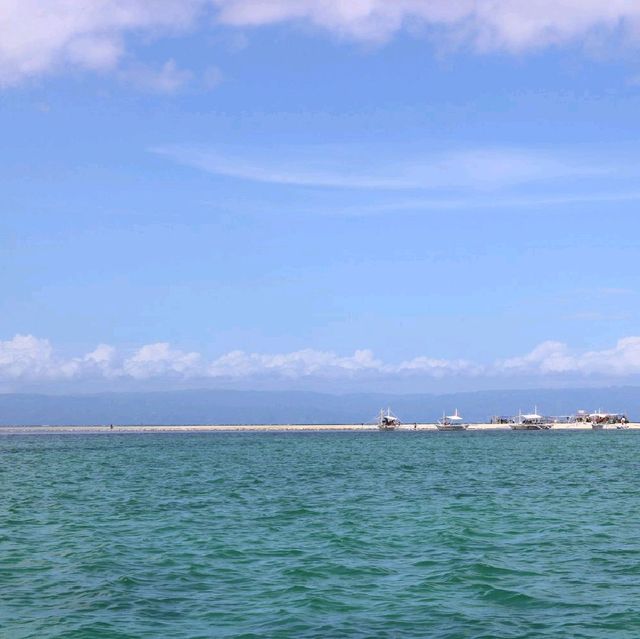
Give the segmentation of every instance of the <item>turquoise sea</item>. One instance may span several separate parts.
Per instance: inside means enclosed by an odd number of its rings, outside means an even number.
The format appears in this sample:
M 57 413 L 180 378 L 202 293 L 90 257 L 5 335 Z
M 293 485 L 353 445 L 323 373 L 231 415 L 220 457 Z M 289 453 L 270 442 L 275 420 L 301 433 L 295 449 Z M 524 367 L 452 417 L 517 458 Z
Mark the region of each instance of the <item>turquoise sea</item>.
M 0 441 L 0 638 L 13 639 L 280 637 L 561 638 L 640 638 L 640 432 L 523 432 L 409 433 L 247 433 L 3 436 Z

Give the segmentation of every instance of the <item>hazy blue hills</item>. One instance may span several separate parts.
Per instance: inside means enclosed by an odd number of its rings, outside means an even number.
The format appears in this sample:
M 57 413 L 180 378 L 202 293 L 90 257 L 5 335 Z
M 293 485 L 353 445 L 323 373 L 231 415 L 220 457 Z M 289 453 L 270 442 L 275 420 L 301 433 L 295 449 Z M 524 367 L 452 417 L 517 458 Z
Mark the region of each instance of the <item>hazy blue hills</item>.
M 571 414 L 578 409 L 594 410 L 625 411 L 632 419 L 640 417 L 640 387 L 611 387 L 607 388 L 504 390 L 440 394 L 417 394 L 397 395 L 380 393 L 337 395 L 310 392 L 202 390 L 192 390 L 127 393 L 123 392 L 75 395 L 0 394 L 0 425 L 65 424 L 71 425 L 114 424 L 170 424 L 331 423 L 360 423 L 372 420 L 380 408 L 389 406 L 404 422 L 433 421 L 441 415 L 443 410 L 452 411 L 457 407 L 468 421 L 484 421 L 494 414 L 508 415 L 531 410 L 536 404 L 540 413 L 547 415 Z

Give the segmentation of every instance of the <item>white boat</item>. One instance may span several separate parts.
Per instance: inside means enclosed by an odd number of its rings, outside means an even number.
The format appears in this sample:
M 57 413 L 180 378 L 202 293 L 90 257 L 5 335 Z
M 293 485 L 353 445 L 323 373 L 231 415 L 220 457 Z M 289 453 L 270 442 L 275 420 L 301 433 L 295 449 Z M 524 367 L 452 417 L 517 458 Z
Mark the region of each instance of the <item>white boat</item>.
M 453 415 L 445 415 L 443 412 L 443 416 L 436 424 L 438 430 L 443 431 L 463 431 L 467 429 L 468 425 L 464 423 L 463 418 L 459 414 L 458 409 L 456 409 Z
M 377 424 L 379 429 L 385 431 L 390 431 L 395 430 L 399 428 L 401 424 L 399 418 L 392 414 L 391 410 L 389 408 L 385 411 L 383 408 L 380 412 L 377 418 Z
M 511 429 L 516 430 L 549 430 L 553 425 L 544 417 L 538 414 L 536 405 L 533 413 L 523 414 L 520 412 L 514 423 L 510 425 Z

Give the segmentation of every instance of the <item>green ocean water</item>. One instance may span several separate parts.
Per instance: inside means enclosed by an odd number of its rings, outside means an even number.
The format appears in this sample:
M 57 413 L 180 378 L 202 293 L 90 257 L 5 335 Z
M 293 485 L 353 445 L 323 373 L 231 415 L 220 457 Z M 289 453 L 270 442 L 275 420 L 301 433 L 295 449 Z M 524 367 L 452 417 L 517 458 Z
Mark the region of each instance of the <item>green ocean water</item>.
M 459 433 L 273 433 L 7 436 L 0 438 L 0 633 L 2 639 L 49 639 L 262 637 L 581 638 L 640 638 L 640 432 Z

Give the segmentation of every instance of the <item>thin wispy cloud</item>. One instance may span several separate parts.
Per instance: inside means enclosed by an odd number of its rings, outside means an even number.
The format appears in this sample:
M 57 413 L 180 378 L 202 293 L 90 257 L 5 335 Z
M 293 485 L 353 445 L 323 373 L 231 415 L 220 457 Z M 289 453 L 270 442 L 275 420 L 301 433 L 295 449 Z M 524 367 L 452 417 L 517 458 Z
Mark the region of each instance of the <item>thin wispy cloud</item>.
M 155 153 L 179 163 L 214 175 L 272 184 L 335 188 L 403 190 L 491 190 L 527 184 L 551 182 L 562 180 L 606 177 L 616 172 L 615 167 L 585 162 L 572 154 L 550 153 L 526 149 L 492 148 L 460 150 L 409 157 L 399 160 L 385 159 L 383 154 L 370 149 L 329 149 L 322 147 L 293 149 L 288 152 L 281 149 L 275 159 L 271 153 L 255 151 L 219 150 L 186 146 L 166 146 L 150 149 Z
M 180 68 L 174 59 L 170 59 L 158 68 L 140 64 L 135 64 L 126 68 L 119 72 L 118 76 L 121 82 L 143 91 L 170 95 L 175 94 L 184 88 L 193 81 L 194 75 L 192 71 Z
M 634 289 L 621 287 L 605 287 L 596 290 L 602 295 L 609 296 L 627 296 L 635 294 L 636 292 Z
M 626 321 L 632 318 L 631 314 L 625 313 L 617 313 L 593 311 L 583 311 L 564 316 L 564 319 L 572 321 L 597 322 L 615 322 Z
M 534 195 L 515 197 L 498 195 L 494 194 L 490 197 L 474 195 L 470 197 L 458 198 L 453 197 L 445 198 L 419 198 L 381 203 L 359 205 L 340 207 L 336 212 L 347 215 L 367 215 L 397 212 L 440 211 L 509 209 L 540 209 L 562 205 L 608 203 L 619 203 L 640 201 L 640 192 L 605 192 L 585 192 L 551 196 Z

